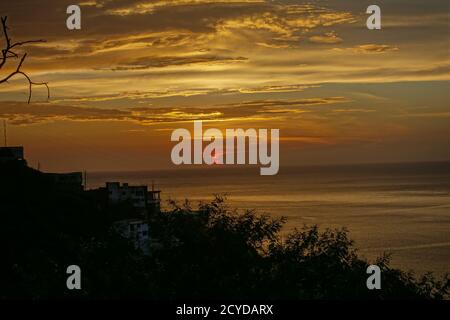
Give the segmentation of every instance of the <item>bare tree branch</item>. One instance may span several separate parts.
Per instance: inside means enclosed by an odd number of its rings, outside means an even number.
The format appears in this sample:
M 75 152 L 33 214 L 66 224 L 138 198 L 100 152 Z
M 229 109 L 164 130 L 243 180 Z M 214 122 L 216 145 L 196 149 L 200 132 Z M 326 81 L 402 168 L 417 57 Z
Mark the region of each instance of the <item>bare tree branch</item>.
M 0 70 L 5 64 L 8 58 L 19 58 L 19 55 L 10 49 L 31 43 L 40 43 L 47 42 L 44 40 L 31 40 L 13 43 L 12 44 L 11 39 L 8 34 L 7 20 L 7 16 L 4 17 L 1 17 L 1 21 L 3 32 L 5 39 L 6 45 L 4 49 L 2 49 L 1 53 Z M 29 90 L 28 103 L 30 103 L 32 94 L 32 85 L 45 85 L 47 89 L 48 99 L 50 98 L 50 90 L 47 82 L 33 82 L 30 78 L 25 72 L 21 71 L 21 68 L 25 60 L 27 53 L 25 53 L 21 58 L 17 66 L 15 71 L 13 71 L 8 75 L 1 79 L 0 78 L 0 83 L 6 83 L 10 79 L 16 75 L 21 75 L 25 77 L 28 81 L 29 85 Z

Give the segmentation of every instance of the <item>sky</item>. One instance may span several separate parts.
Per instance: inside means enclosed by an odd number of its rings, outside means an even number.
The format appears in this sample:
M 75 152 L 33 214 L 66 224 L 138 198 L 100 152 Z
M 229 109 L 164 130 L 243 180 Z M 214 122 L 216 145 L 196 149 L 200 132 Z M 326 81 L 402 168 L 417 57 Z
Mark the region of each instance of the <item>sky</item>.
M 0 85 L 0 119 L 7 119 L 9 145 L 24 145 L 28 164 L 50 171 L 89 171 L 140 170 L 174 168 L 169 154 L 175 143 L 170 141 L 171 132 L 179 127 L 193 130 L 193 120 L 204 120 L 204 128 L 255 128 L 280 129 L 280 167 L 294 165 L 450 160 L 450 111 L 449 8 L 446 1 L 389 0 L 376 2 L 381 7 L 382 30 L 368 30 L 366 9 L 373 2 L 362 0 L 332 1 L 207 0 L 151 1 L 127 0 L 88 0 L 79 2 L 55 0 L 17 0 L 0 2 L 0 14 L 8 17 L 9 33 L 13 41 L 44 39 L 48 42 L 26 45 L 20 53 L 28 52 L 22 68 L 34 81 L 48 81 L 51 95 L 48 100 L 45 87 L 33 87 L 32 101 L 27 105 L 28 83 L 19 75 Z M 81 30 L 68 30 L 66 7 L 77 3 L 81 9 Z M 18 59 L 10 59 L 0 71 L 0 77 L 17 67 Z

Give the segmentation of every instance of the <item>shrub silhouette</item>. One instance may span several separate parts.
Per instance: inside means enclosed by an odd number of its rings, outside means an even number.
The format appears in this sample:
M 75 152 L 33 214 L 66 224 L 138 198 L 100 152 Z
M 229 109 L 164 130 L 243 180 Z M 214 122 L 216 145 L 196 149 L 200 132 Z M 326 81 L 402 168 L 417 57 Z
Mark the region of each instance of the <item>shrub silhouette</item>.
M 407 298 L 441 299 L 448 294 L 449 282 L 448 275 L 439 282 L 429 273 L 417 281 L 412 273 L 407 273 L 389 266 L 389 255 L 384 255 L 374 262 L 382 269 L 382 290 L 368 290 L 366 286 L 366 270 L 370 263 L 359 258 L 346 229 L 320 231 L 317 226 L 305 226 L 299 230 L 295 230 L 282 240 L 280 233 L 285 218 L 276 219 L 266 215 L 258 215 L 254 210 L 247 210 L 240 214 L 226 205 L 223 197 L 217 196 L 212 202 L 201 204 L 197 212 L 188 203 L 182 206 L 172 203 L 173 209 L 169 212 L 161 215 L 156 225 L 162 229 L 153 229 L 165 249 L 156 252 L 154 258 L 163 262 L 164 269 L 160 270 L 162 284 L 168 284 L 165 296 L 172 297 L 255 298 L 288 299 L 372 298 L 382 299 Z

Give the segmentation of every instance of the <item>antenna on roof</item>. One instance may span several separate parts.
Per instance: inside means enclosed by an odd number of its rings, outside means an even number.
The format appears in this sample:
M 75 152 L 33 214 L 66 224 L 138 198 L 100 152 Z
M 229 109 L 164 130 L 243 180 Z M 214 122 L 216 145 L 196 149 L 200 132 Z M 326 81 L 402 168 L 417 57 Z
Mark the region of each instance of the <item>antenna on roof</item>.
M 3 119 L 4 136 L 4 147 L 7 147 L 7 134 L 6 121 L 7 120 Z

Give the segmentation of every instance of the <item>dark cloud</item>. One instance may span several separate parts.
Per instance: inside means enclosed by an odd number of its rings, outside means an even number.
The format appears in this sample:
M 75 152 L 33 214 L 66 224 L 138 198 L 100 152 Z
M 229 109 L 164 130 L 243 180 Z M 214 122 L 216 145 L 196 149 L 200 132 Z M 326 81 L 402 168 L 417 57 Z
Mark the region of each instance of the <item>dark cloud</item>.
M 237 91 L 241 93 L 267 93 L 288 92 L 300 92 L 310 88 L 320 87 L 317 85 L 304 85 L 292 84 L 290 85 L 273 85 L 269 86 L 253 87 L 238 89 Z
M 28 104 L 24 102 L 0 102 L 0 118 L 7 118 L 10 124 L 19 125 L 24 125 L 61 120 L 82 121 L 131 121 L 143 124 L 169 123 L 199 120 L 248 120 L 254 118 L 270 120 L 276 114 L 293 114 L 305 111 L 299 108 L 318 105 L 338 103 L 346 101 L 343 97 L 331 97 L 329 98 L 319 98 L 292 100 L 261 100 L 201 107 L 135 107 L 123 109 L 84 107 L 52 103 L 38 103 Z
M 338 36 L 335 32 L 329 32 L 322 35 L 315 35 L 310 37 L 309 40 L 310 42 L 322 44 L 334 44 L 339 43 L 343 41 L 343 39 Z
M 314 98 L 304 99 L 282 100 L 261 100 L 247 101 L 231 104 L 225 104 L 220 106 L 227 107 L 231 107 L 229 106 L 246 108 L 253 107 L 265 108 L 282 107 L 302 107 L 319 105 L 337 103 L 347 102 L 348 100 L 343 97 L 327 97 L 323 98 Z
M 125 120 L 130 116 L 130 112 L 113 109 L 104 109 L 84 107 L 78 107 L 65 105 L 61 105 L 45 103 L 38 103 L 28 104 L 24 102 L 0 102 L 0 117 L 8 119 L 9 123 L 18 125 L 29 124 L 59 120 L 73 120 L 77 121 L 86 120 Z
M 384 67 L 376 68 L 369 70 L 357 70 L 350 72 L 343 72 L 338 74 L 338 76 L 346 79 L 359 78 L 365 77 L 368 78 L 373 78 L 384 79 L 384 81 L 389 81 L 401 79 L 407 80 L 410 79 L 423 79 L 427 77 L 431 77 L 438 78 L 436 77 L 448 78 L 450 75 L 450 64 L 441 64 L 437 65 L 434 65 L 422 67 L 416 67 L 412 66 L 408 68 L 404 68 Z
M 122 40 L 108 42 L 108 47 L 119 46 L 125 41 L 134 41 L 123 37 L 131 35 L 148 34 L 148 38 L 140 41 L 147 41 L 149 45 L 167 45 L 167 41 L 172 42 L 181 42 L 185 33 L 200 34 L 214 33 L 225 29 L 258 30 L 273 33 L 274 42 L 297 40 L 301 32 L 305 32 L 312 28 L 335 25 L 354 21 L 352 14 L 344 11 L 337 11 L 308 4 L 287 4 L 265 1 L 132 1 L 84 1 L 95 5 L 82 6 L 82 29 L 76 32 L 67 30 L 65 23 L 67 16 L 65 10 L 68 5 L 74 4 L 70 1 L 49 0 L 37 2 L 30 0 L 21 0 L 6 6 L 0 4 L 0 12 L 10 15 L 10 23 L 15 26 L 14 31 L 17 37 L 45 38 L 51 42 L 63 39 L 69 40 L 76 40 L 85 45 L 90 41 L 105 42 L 115 37 L 122 37 Z M 152 38 L 151 33 L 172 32 L 172 37 L 159 40 Z M 141 10 L 146 7 L 154 8 L 150 10 Z
M 124 62 L 116 66 L 107 69 L 116 71 L 131 70 L 139 70 L 151 68 L 160 68 L 170 66 L 176 66 L 193 64 L 204 63 L 220 63 L 243 62 L 249 59 L 242 57 L 225 57 L 210 55 L 199 55 L 195 56 L 176 56 L 154 57 L 143 57 L 126 62 Z
M 379 53 L 394 52 L 399 50 L 399 48 L 391 45 L 381 44 L 362 44 L 349 48 L 334 48 L 334 50 L 340 51 L 344 51 L 346 50 L 358 53 Z
M 81 97 L 67 97 L 63 99 L 53 99 L 52 103 L 71 102 L 98 102 L 118 100 L 139 100 L 159 98 L 170 97 L 185 97 L 201 95 L 215 95 L 238 94 L 272 93 L 295 92 L 301 92 L 308 89 L 320 87 L 317 85 L 276 85 L 272 86 L 266 86 L 243 88 L 232 88 L 224 89 L 205 87 L 191 87 L 188 89 L 173 89 L 145 91 L 125 91 L 114 94 L 105 94 Z

